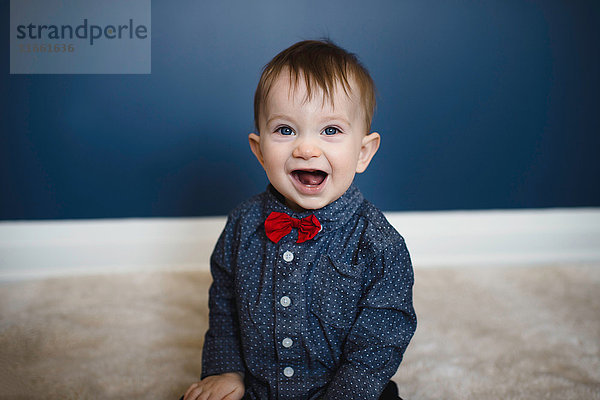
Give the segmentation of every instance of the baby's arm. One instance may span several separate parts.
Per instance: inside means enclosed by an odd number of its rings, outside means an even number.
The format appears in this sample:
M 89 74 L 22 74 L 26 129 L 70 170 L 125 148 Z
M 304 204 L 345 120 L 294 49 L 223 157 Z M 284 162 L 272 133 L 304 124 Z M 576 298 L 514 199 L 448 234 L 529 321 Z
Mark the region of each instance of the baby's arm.
M 359 314 L 349 333 L 343 349 L 342 362 L 329 385 L 324 398 L 339 399 L 346 398 L 377 399 L 385 386 L 396 372 L 408 344 L 416 328 L 416 316 L 414 312 L 412 301 L 413 273 L 409 255 L 404 242 L 399 242 L 389 246 L 381 252 L 370 267 L 371 274 L 366 285 L 367 289 L 359 303 Z
M 213 279 L 209 294 L 209 328 L 206 334 L 202 354 L 202 379 L 190 387 L 186 393 L 186 399 L 216 399 L 239 400 L 244 394 L 245 389 L 243 379 L 244 364 L 242 359 L 234 283 L 233 260 L 234 256 L 232 249 L 235 238 L 232 219 L 229 218 L 225 228 L 221 234 L 210 259 L 211 271 Z
M 231 373 L 226 373 L 218 375 L 209 376 L 196 383 L 192 384 L 185 393 L 184 400 L 239 400 L 243 397 L 245 390 L 242 373 L 235 372 Z

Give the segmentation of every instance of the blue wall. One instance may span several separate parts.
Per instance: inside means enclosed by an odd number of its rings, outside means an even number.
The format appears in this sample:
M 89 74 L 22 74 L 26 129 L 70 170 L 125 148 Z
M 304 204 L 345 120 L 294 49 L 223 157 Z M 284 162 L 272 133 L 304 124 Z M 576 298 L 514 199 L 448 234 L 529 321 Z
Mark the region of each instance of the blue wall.
M 264 174 L 248 149 L 247 133 L 252 131 L 252 96 L 262 66 L 274 55 L 297 40 L 326 37 L 359 55 L 378 85 L 380 97 L 373 128 L 382 134 L 382 147 L 367 172 L 357 179 L 365 195 L 384 210 L 420 210 L 590 206 L 600 206 L 599 41 L 599 2 L 566 0 L 446 1 L 244 1 L 234 2 L 181 0 L 176 2 L 152 1 L 152 75 L 9 75 L 8 56 L 0 61 L 0 219 L 22 219 L 225 215 L 234 205 L 267 186 Z M 1 0 L 2 26 L 9 26 L 9 1 Z M 7 27 L 0 41 L 1 53 L 8 55 Z

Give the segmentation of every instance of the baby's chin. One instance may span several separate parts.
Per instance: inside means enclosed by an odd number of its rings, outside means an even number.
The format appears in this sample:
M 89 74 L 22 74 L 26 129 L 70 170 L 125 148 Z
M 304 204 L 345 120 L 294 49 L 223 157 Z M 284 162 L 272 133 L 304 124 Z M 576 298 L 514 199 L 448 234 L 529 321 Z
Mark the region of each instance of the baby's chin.
M 328 204 L 327 200 L 313 197 L 307 199 L 306 196 L 289 196 L 284 194 L 285 202 L 287 206 L 291 209 L 296 212 L 300 212 L 314 210 L 322 208 Z
M 303 196 L 292 196 L 291 197 L 285 196 L 286 205 L 293 210 L 297 212 L 300 212 L 320 209 L 337 200 L 341 195 L 334 198 L 329 198 L 331 197 L 322 195 L 320 196 Z

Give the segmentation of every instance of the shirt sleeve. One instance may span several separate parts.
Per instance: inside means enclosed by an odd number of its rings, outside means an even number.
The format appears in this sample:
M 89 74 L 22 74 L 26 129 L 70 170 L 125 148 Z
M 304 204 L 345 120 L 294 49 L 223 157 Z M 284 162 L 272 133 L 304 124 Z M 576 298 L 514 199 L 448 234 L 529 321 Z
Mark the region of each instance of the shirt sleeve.
M 202 355 L 202 377 L 230 372 L 244 372 L 244 367 L 241 352 L 239 326 L 234 287 L 234 274 L 232 265 L 233 255 L 233 244 L 235 239 L 234 224 L 230 216 L 210 258 L 210 264 L 213 281 L 209 293 L 209 328 L 206 334 Z
M 403 240 L 385 248 L 374 260 L 368 269 L 369 273 L 366 288 L 359 304 L 359 314 L 351 329 L 343 349 L 343 360 L 327 389 L 324 399 L 377 399 L 385 386 L 396 372 L 416 328 L 416 315 L 414 311 L 412 299 L 412 290 L 414 279 L 410 257 Z

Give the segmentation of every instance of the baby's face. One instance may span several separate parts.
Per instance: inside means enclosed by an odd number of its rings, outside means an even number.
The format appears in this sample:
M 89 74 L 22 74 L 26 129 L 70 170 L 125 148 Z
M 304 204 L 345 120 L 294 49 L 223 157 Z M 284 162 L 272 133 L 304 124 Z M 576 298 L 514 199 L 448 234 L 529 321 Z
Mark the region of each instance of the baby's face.
M 362 106 L 356 93 L 347 96 L 340 84 L 335 90 L 333 105 L 328 101 L 323 102 L 323 94 L 318 88 L 313 91 L 311 100 L 306 100 L 307 91 L 304 80 L 300 78 L 296 87 L 290 80 L 287 71 L 283 71 L 273 85 L 263 107 L 260 117 L 260 135 L 250 134 L 249 139 L 252 150 L 263 167 L 271 184 L 285 197 L 288 206 L 297 211 L 322 208 L 340 197 L 350 187 L 355 174 L 365 170 L 379 145 L 379 136 L 376 132 L 366 135 L 367 130 Z

